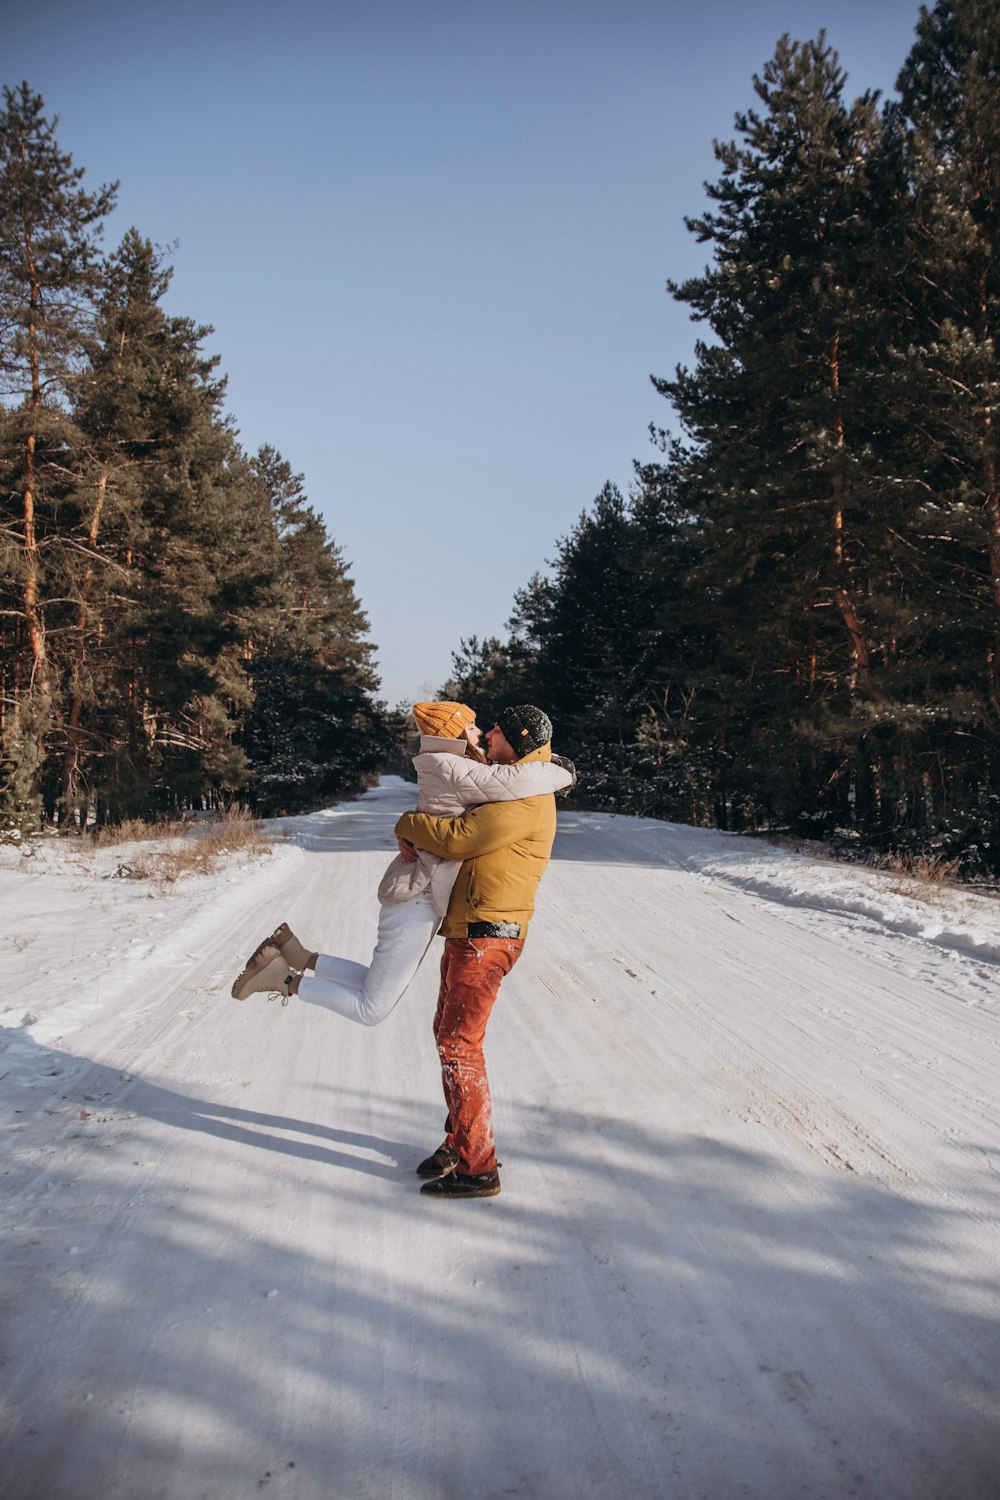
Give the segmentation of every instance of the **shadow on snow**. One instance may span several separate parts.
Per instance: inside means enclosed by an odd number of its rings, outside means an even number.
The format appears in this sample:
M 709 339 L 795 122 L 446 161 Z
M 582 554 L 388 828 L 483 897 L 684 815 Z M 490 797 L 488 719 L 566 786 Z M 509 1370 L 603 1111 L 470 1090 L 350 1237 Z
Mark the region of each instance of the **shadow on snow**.
M 510 1194 L 488 1204 L 430 1205 L 416 1196 L 412 1168 L 428 1144 L 426 1107 L 330 1087 L 307 1120 L 197 1098 L 34 1043 L 24 1031 L 7 1034 L 26 1126 L 4 1181 L 10 1197 L 30 1204 L 30 1219 L 6 1232 L 6 1500 L 123 1499 L 138 1473 L 148 1496 L 242 1496 L 249 1464 L 270 1494 L 423 1500 L 475 1497 L 735 1496 L 991 1500 L 1000 1475 L 994 1385 L 1000 1347 L 998 1321 L 962 1310 L 961 1284 L 937 1253 L 954 1215 L 872 1181 L 832 1172 L 817 1194 L 775 1157 L 702 1136 L 676 1136 L 631 1119 L 513 1099 L 504 1140 Z M 166 1172 L 143 1175 L 165 1127 L 204 1135 L 206 1152 L 225 1144 L 237 1209 Z M 341 1249 L 337 1228 L 349 1219 L 379 1240 L 406 1239 L 385 1270 Z M 294 1228 L 304 1208 L 324 1223 L 323 1252 L 306 1253 Z M 338 1127 L 358 1105 L 372 1110 L 370 1132 Z M 275 1216 L 254 1232 L 254 1195 L 266 1195 Z

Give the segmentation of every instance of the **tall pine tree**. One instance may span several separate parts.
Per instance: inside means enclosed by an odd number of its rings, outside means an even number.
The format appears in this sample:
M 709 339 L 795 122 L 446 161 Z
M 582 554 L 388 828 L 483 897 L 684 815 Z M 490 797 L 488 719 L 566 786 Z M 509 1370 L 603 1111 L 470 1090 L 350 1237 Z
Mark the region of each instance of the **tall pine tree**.
M 1 814 L 15 823 L 36 821 L 40 811 L 40 784 L 47 738 L 60 733 L 60 666 L 50 658 L 49 632 L 64 622 L 66 572 L 72 572 L 60 512 L 73 471 L 74 436 L 68 413 L 68 393 L 83 360 L 100 273 L 97 245 L 103 220 L 114 204 L 115 185 L 89 193 L 81 185 L 84 173 L 58 145 L 55 120 L 46 118 L 42 99 L 24 83 L 16 90 L 5 88 L 0 124 L 0 392 L 4 404 L 0 429 L 3 504 L 3 666 L 0 680 Z
M 242 734 L 253 776 L 253 793 L 261 809 L 268 813 L 300 811 L 365 785 L 394 750 L 403 726 L 374 697 L 377 686 L 367 623 L 342 555 L 306 496 L 303 480 L 273 448 L 263 447 L 254 460 L 254 469 L 267 499 L 280 554 L 270 602 L 248 644 L 246 668 L 254 697 Z
M 885 444 L 889 416 L 884 397 L 883 352 L 894 318 L 893 249 L 903 232 L 897 220 L 897 169 L 886 144 L 875 95 L 845 102 L 845 76 L 822 34 L 816 43 L 783 40 L 754 85 L 762 107 L 737 116 L 738 141 L 716 146 L 723 176 L 707 190 L 717 208 L 688 224 L 700 241 L 712 244 L 714 261 L 704 274 L 672 289 L 713 331 L 716 341 L 698 345 L 696 367 L 655 383 L 677 410 L 691 444 L 679 470 L 698 493 L 706 561 L 698 581 L 717 609 L 732 740 L 739 740 L 733 794 L 757 799 L 771 814 L 846 819 L 852 799 L 869 821 L 883 813 L 872 787 L 875 729 L 899 715 L 892 699 L 891 651 L 905 620 L 892 541 L 899 518 Z
M 900 429 L 907 437 L 908 478 L 915 500 L 907 541 L 914 571 L 922 578 L 925 616 L 933 625 L 926 698 L 934 717 L 933 756 L 929 757 L 926 796 L 933 822 L 959 841 L 982 842 L 984 829 L 995 849 L 1000 839 L 1000 447 L 996 416 L 1000 393 L 1000 110 L 1000 4 L 995 0 L 943 0 L 920 17 L 915 44 L 899 78 L 899 123 L 911 194 L 904 282 L 909 300 L 909 318 L 897 351 Z

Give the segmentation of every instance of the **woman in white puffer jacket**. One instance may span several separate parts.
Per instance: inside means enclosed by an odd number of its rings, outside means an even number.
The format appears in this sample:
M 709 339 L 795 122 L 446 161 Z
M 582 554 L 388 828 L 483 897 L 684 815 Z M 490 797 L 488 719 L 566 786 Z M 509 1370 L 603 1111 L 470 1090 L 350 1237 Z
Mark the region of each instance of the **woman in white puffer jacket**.
M 378 887 L 380 910 L 377 941 L 369 966 L 307 949 L 284 922 L 258 947 L 232 988 L 233 997 L 242 1000 L 257 992 L 277 992 L 325 1007 L 357 1023 L 372 1026 L 384 1021 L 402 997 L 440 928 L 461 863 L 418 850 L 415 864 L 394 858 Z M 487 765 L 477 747 L 481 736 L 471 709 L 459 703 L 414 704 L 413 713 L 421 733 L 420 752 L 413 760 L 418 782 L 417 810 L 439 816 L 459 816 L 464 810 L 487 802 L 517 800 L 568 790 L 575 775 L 558 761 Z

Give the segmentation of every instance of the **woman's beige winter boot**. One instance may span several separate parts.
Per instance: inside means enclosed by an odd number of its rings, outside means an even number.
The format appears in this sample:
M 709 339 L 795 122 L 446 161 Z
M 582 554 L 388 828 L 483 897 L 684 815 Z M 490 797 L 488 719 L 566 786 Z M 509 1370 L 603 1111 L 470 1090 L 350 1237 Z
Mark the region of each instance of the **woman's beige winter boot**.
M 300 970 L 314 967 L 318 953 L 314 950 L 307 950 L 291 930 L 287 923 L 283 921 L 268 940 L 278 948 L 283 958 L 294 968 Z
M 251 959 L 233 984 L 231 994 L 236 999 L 242 1001 L 255 993 L 279 993 L 287 997 L 296 975 L 290 971 L 290 966 L 277 947 L 270 945 L 262 945 Z
M 245 972 L 249 971 L 265 948 L 276 948 L 290 967 L 301 971 L 315 966 L 317 952 L 307 950 L 291 930 L 287 923 L 284 922 L 261 942 L 248 959 Z

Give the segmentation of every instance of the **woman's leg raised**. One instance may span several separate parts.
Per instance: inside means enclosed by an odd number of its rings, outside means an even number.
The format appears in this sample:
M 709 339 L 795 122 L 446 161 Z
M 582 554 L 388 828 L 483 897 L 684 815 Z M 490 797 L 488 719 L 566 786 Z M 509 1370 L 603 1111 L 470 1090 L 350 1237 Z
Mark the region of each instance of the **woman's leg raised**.
M 317 954 L 315 976 L 305 975 L 298 982 L 298 997 L 308 1003 L 320 1005 L 360 1024 L 372 1026 L 384 1020 L 401 998 L 426 954 L 440 926 L 440 919 L 434 910 L 429 893 L 425 892 L 409 901 L 381 907 L 376 947 L 369 967 L 333 955 Z

